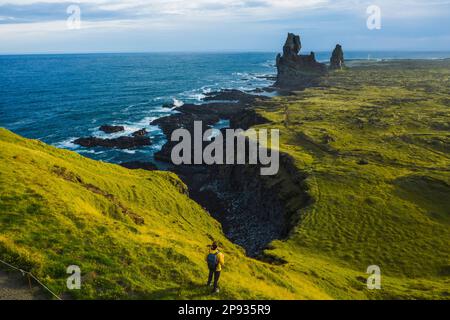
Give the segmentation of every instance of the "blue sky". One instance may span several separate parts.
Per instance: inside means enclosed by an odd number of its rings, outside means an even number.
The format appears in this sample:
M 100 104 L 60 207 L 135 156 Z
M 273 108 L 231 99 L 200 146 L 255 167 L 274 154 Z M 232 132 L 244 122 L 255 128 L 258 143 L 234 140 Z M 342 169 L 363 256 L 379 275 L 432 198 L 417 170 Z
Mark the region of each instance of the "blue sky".
M 450 51 L 450 0 L 371 0 L 367 1 L 359 0 L 82 0 L 73 2 L 49 0 L 0 0 L 0 54 L 23 53 L 112 52 L 186 51 L 279 51 L 288 31 L 301 34 L 304 51 L 330 50 L 337 43 L 341 43 L 346 50 L 387 50 Z M 368 15 L 365 10 L 371 5 L 377 5 L 381 10 L 381 30 L 369 30 L 366 25 Z M 67 8 L 73 4 L 78 5 L 81 11 L 81 29 L 67 29 Z

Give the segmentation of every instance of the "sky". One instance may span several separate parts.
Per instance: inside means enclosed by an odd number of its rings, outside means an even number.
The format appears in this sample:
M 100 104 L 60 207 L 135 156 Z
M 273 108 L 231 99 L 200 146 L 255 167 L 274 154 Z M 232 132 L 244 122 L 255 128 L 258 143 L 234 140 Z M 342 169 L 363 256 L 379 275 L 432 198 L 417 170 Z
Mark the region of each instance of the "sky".
M 229 0 L 90 0 L 68 1 L 44 0 L 0 0 L 0 54 L 31 53 L 141 52 L 162 52 L 166 51 L 189 52 L 255 51 L 276 52 L 280 50 L 288 32 L 300 34 L 304 51 L 330 51 L 338 42 L 347 50 L 450 51 L 450 0 Z M 368 28 L 368 21 L 380 21 L 379 28 Z M 379 15 L 373 17 L 374 11 L 367 11 L 370 6 L 379 8 Z

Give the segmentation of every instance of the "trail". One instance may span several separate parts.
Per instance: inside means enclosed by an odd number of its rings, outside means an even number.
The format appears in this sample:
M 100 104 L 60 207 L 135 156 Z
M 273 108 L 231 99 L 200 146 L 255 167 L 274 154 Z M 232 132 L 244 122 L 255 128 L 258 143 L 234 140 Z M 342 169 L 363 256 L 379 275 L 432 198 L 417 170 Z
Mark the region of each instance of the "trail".
M 39 287 L 32 283 L 30 290 L 27 277 L 18 272 L 6 272 L 0 269 L 0 300 L 43 300 L 48 299 L 42 292 Z

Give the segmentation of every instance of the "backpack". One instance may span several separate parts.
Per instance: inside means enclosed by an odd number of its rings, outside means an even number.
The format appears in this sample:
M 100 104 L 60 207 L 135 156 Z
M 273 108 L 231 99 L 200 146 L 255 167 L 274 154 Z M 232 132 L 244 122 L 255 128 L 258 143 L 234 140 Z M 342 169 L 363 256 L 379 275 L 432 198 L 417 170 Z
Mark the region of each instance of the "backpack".
M 216 253 L 212 253 L 208 254 L 207 258 L 207 262 L 209 270 L 215 271 L 219 262 L 218 256 L 219 252 L 218 250 Z

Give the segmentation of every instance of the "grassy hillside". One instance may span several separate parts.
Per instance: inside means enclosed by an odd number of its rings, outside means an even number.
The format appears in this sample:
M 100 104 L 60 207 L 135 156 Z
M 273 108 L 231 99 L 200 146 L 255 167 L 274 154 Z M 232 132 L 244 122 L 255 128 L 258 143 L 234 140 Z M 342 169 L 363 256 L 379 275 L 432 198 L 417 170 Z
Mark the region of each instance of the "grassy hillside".
M 167 172 L 131 171 L 115 165 L 90 160 L 75 153 L 54 148 L 37 141 L 24 139 L 4 129 L 0 129 L 0 258 L 34 273 L 49 287 L 64 297 L 83 298 L 102 298 L 197 299 L 210 298 L 209 289 L 205 287 L 207 269 L 204 259 L 211 239 L 219 240 L 226 254 L 226 270 L 223 275 L 221 298 L 239 299 L 244 298 L 331 298 L 327 293 L 315 287 L 305 276 L 291 277 L 285 269 L 245 258 L 242 250 L 226 240 L 221 231 L 220 225 L 199 206 L 188 198 L 185 187 L 175 175 Z M 66 268 L 70 265 L 79 265 L 82 272 L 82 290 L 69 291 L 66 287 Z
M 260 104 L 257 111 L 272 122 L 261 127 L 281 129 L 281 149 L 292 156 L 298 169 L 307 174 L 308 192 L 315 202 L 298 213 L 296 226 L 286 241 L 274 241 L 266 252 L 285 264 L 270 264 L 247 258 L 241 249 L 226 240 L 218 223 L 187 196 L 185 187 L 175 175 L 165 172 L 130 171 L 115 165 L 90 160 L 75 153 L 54 148 L 37 141 L 24 139 L 4 129 L 0 129 L 0 258 L 35 273 L 47 285 L 62 296 L 75 298 L 226 299 L 342 299 L 429 298 L 448 299 L 450 295 L 450 224 L 449 93 L 450 61 L 367 64 L 333 73 L 323 81 L 323 86 Z M 219 240 L 226 255 L 226 267 L 223 273 L 221 294 L 214 297 L 204 285 L 207 270 L 204 260 L 207 245 L 213 239 Z M 82 291 L 69 291 L 65 286 L 67 265 L 80 265 L 83 274 Z M 382 272 L 382 290 L 370 291 L 366 289 L 366 267 L 379 264 Z M 286 127 L 286 105 L 288 112 Z
M 258 111 L 272 122 L 267 127 L 281 129 L 281 149 L 295 158 L 297 168 L 308 174 L 308 188 L 315 201 L 305 212 L 299 212 L 300 222 L 286 243 L 276 242 L 274 252 L 290 261 L 301 260 L 306 256 L 326 257 L 330 264 L 363 271 L 370 265 L 380 265 L 384 281 L 384 293 L 388 297 L 404 296 L 414 298 L 428 297 L 447 298 L 450 292 L 450 131 L 450 61 L 414 61 L 367 63 L 330 74 L 319 87 L 309 89 L 292 96 L 280 98 L 261 106 Z M 305 266 L 298 263 L 298 272 Z M 333 282 L 334 275 L 330 275 L 328 279 Z

